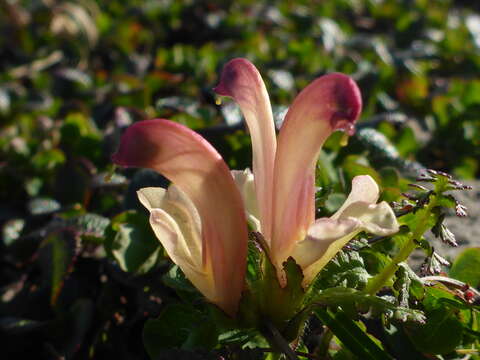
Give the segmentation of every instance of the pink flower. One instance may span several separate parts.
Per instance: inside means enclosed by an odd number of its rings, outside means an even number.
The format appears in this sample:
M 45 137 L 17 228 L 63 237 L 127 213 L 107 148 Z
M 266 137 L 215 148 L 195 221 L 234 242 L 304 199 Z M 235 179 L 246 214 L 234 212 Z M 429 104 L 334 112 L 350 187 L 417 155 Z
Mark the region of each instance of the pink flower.
M 236 313 L 244 284 L 247 246 L 247 221 L 265 237 L 269 257 L 276 269 L 280 283 L 285 286 L 283 264 L 291 255 L 302 268 L 304 275 L 303 285 L 307 286 L 326 263 L 351 239 L 361 231 L 384 235 L 392 234 L 398 230 L 398 224 L 391 208 L 384 202 L 377 204 L 380 189 L 370 176 L 359 176 L 353 179 L 352 190 L 345 203 L 332 217 L 315 220 L 314 198 L 315 194 L 314 173 L 317 157 L 324 142 L 333 131 L 340 129 L 352 134 L 361 110 L 361 97 L 357 85 L 347 76 L 336 73 L 323 76 L 315 80 L 298 95 L 288 112 L 277 141 L 269 98 L 263 81 L 255 66 L 245 59 L 233 59 L 223 69 L 220 84 L 214 89 L 218 94 L 232 97 L 240 106 L 250 131 L 253 149 L 253 171 L 230 171 L 216 150 L 198 134 L 179 124 L 161 119 L 142 121 L 130 126 L 122 138 L 119 150 L 113 157 L 113 161 L 122 166 L 152 168 L 165 176 L 173 183 L 167 190 L 159 188 L 143 188 L 138 193 L 139 199 L 150 212 L 150 223 L 156 235 L 173 261 L 182 269 L 188 279 L 212 302 L 232 316 Z
M 170 257 L 182 270 L 187 277 L 209 301 L 216 304 L 230 315 L 234 315 L 237 309 L 244 283 L 248 234 L 242 199 L 226 164 L 216 150 L 202 137 L 186 127 L 168 120 L 158 119 L 138 122 L 129 127 L 123 136 L 118 152 L 111 157 L 115 163 L 125 166 L 151 168 L 166 176 L 173 184 L 167 190 L 160 188 L 145 188 L 138 191 L 138 196 L 143 205 L 150 211 L 150 223 L 156 235 Z
M 379 196 L 378 186 L 370 176 L 358 176 L 353 180 L 352 191 L 342 208 L 330 218 L 315 219 L 315 190 L 314 175 L 316 162 L 322 145 L 332 132 L 339 129 L 346 131 L 350 136 L 354 131 L 354 124 L 360 114 L 362 105 L 360 91 L 352 79 L 340 73 L 328 74 L 315 80 L 298 95 L 289 109 L 277 139 L 275 135 L 274 123 L 269 98 L 263 81 L 255 66 L 245 59 L 234 59 L 224 66 L 220 83 L 215 89 L 218 94 L 231 97 L 237 102 L 243 113 L 251 134 L 253 151 L 253 175 L 249 170 L 233 173 L 244 200 L 248 218 L 252 226 L 262 233 L 269 248 L 269 256 L 277 271 L 280 283 L 285 286 L 282 265 L 291 255 L 304 271 L 304 286 L 308 285 L 324 265 L 355 235 L 364 230 L 375 234 L 388 235 L 398 231 L 398 224 L 390 206 L 384 202 L 376 204 Z

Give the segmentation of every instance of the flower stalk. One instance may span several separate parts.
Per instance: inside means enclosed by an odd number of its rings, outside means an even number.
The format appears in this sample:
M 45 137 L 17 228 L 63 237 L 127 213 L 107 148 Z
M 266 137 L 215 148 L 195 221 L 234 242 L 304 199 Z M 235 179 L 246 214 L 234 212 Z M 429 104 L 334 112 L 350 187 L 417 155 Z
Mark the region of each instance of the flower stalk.
M 411 253 L 417 246 L 423 235 L 438 222 L 439 217 L 443 220 L 438 210 L 439 207 L 445 206 L 445 200 L 449 201 L 453 199 L 455 206 L 457 203 L 451 195 L 442 194 L 447 191 L 452 190 L 451 185 L 452 180 L 450 176 L 446 174 L 429 170 L 430 177 L 426 175 L 418 180 L 421 181 L 430 182 L 434 183 L 434 190 L 430 192 L 427 188 L 411 183 L 411 187 L 419 189 L 419 194 L 414 195 L 405 194 L 406 197 L 416 201 L 416 206 L 411 208 L 419 218 L 416 222 L 416 226 L 408 234 L 408 239 L 400 250 L 383 270 L 371 279 L 364 290 L 368 294 L 375 294 L 385 286 L 394 275 L 399 268 L 399 264 L 407 260 Z
M 388 265 L 379 273 L 371 279 L 364 290 L 366 293 L 374 295 L 383 288 L 394 275 L 398 269 L 400 264 L 406 260 L 417 246 L 417 242 L 430 226 L 430 218 L 433 216 L 432 211 L 437 204 L 434 198 L 428 205 L 425 212 L 414 231 L 410 233 L 408 239 L 405 244 Z

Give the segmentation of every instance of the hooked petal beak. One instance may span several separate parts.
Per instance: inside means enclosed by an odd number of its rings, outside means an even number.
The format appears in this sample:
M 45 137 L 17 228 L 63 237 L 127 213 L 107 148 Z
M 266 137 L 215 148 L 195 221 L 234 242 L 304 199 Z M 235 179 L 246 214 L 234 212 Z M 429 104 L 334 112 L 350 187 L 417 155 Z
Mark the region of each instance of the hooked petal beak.
M 287 114 L 279 134 L 275 163 L 273 190 L 275 194 L 273 204 L 274 217 L 273 218 L 272 253 L 273 260 L 278 270 L 292 252 L 297 242 L 302 241 L 307 235 L 308 229 L 315 219 L 315 182 L 314 178 L 315 166 L 319 153 L 324 142 L 333 131 L 340 129 L 351 135 L 354 130 L 354 124 L 360 115 L 362 104 L 360 92 L 355 82 L 347 76 L 339 73 L 334 73 L 320 77 L 304 89 L 295 99 Z

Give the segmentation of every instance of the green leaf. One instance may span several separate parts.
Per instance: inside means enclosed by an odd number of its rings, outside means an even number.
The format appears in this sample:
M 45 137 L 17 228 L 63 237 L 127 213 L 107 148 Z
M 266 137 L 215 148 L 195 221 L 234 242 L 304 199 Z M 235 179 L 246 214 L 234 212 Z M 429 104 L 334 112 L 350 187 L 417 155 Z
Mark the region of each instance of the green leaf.
M 410 294 L 414 296 L 417 300 L 423 299 L 425 293 L 425 289 L 422 281 L 418 275 L 413 271 L 407 263 L 400 263 L 399 266 L 405 270 L 405 275 L 409 278 L 410 282 L 409 289 Z
M 327 326 L 344 345 L 350 351 L 361 359 L 383 360 L 388 359 L 392 359 L 392 357 L 378 346 L 360 327 L 343 312 L 341 311 L 334 313 L 324 309 L 316 309 L 314 312 L 317 317 Z
M 377 183 L 381 183 L 379 174 L 371 167 L 369 165 L 365 160 L 365 158 L 360 157 L 356 155 L 348 155 L 345 159 L 342 165 L 344 171 L 347 175 L 349 179 L 353 179 L 355 176 L 362 175 L 370 175 Z
M 34 177 L 34 178 L 27 179 L 26 178 L 24 188 L 25 186 L 25 190 L 29 196 L 34 197 L 34 196 L 38 196 L 43 185 L 45 180 L 38 177 Z
M 182 348 L 187 349 L 209 348 L 213 348 L 217 344 L 218 340 L 218 336 L 216 324 L 208 319 L 206 318 L 201 321 L 199 325 L 192 328 L 186 341 L 182 344 Z
M 31 165 L 39 171 L 41 171 L 53 169 L 61 164 L 65 163 L 66 159 L 65 154 L 61 150 L 57 149 L 48 149 L 50 150 L 45 150 L 41 152 L 36 153 L 31 159 Z
M 75 302 L 70 308 L 66 319 L 67 331 L 68 338 L 62 343 L 67 358 L 71 358 L 78 350 L 82 345 L 88 332 L 91 328 L 92 323 L 94 319 L 95 309 L 92 299 L 82 298 L 75 301 Z
M 427 319 L 425 325 L 410 326 L 406 327 L 407 334 L 415 346 L 422 352 L 433 354 L 446 354 L 452 352 L 462 341 L 463 326 L 456 316 L 454 310 L 436 309 L 427 313 Z
M 248 320 L 254 322 L 257 315 L 269 320 L 284 336 L 283 331 L 289 323 L 289 322 L 299 311 L 303 301 L 305 293 L 301 284 L 303 279 L 303 274 L 301 269 L 291 256 L 283 264 L 283 269 L 285 273 L 287 285 L 284 287 L 280 286 L 277 276 L 277 271 L 270 261 L 267 256 L 262 256 L 262 262 L 263 276 L 261 281 L 256 282 L 254 287 L 250 290 L 255 295 L 255 300 L 249 296 L 250 292 L 245 292 L 242 301 L 240 312 L 253 312 L 257 310 L 257 304 L 259 313 L 247 314 Z M 295 332 L 291 327 L 290 331 Z
M 185 301 L 191 302 L 204 298 L 193 285 L 185 276 L 181 269 L 177 265 L 173 265 L 169 271 L 162 276 L 162 280 L 164 284 L 175 290 L 178 295 Z
M 408 309 L 409 304 L 408 299 L 409 301 L 409 290 L 411 281 L 404 267 L 399 266 L 395 274 L 396 278 L 395 283 L 394 281 L 393 287 L 397 292 L 398 304 L 403 307 L 407 307 Z
M 333 154 L 327 154 L 322 150 L 318 158 L 316 169 L 316 176 L 315 174 L 316 181 L 316 185 L 324 189 L 331 186 L 333 184 L 338 182 L 338 174 L 336 169 L 333 163 Z
M 28 319 L 14 317 L 10 316 L 0 317 L 0 330 L 5 333 L 14 335 L 18 335 L 30 332 L 38 329 L 42 329 L 48 323 L 39 321 Z
M 431 356 L 422 354 L 421 352 L 416 349 L 414 345 L 410 340 L 408 336 L 405 332 L 403 324 L 394 324 L 390 323 L 386 326 L 383 326 L 384 337 L 382 342 L 389 350 L 396 359 L 423 360 L 432 360 Z
M 5 222 L 2 227 L 2 236 L 4 246 L 8 246 L 20 237 L 20 235 L 25 227 L 25 220 L 20 218 L 14 218 L 16 219 L 11 219 Z
M 303 298 L 304 292 L 301 284 L 303 280 L 303 273 L 299 265 L 297 265 L 294 259 L 291 256 L 287 261 L 283 263 L 283 268 L 285 272 L 287 280 L 287 286 L 284 288 L 286 293 L 288 293 L 292 304 L 299 304 Z
M 30 214 L 35 215 L 44 215 L 49 214 L 55 212 L 59 210 L 61 206 L 59 202 L 53 199 L 49 198 L 37 198 L 28 202 L 27 207 Z
M 101 147 L 100 133 L 92 119 L 81 113 L 70 113 L 64 121 L 61 128 L 61 144 L 63 149 L 68 153 L 75 154 L 75 156 L 84 156 L 92 160 L 97 160 L 101 158 L 102 154 Z
M 413 177 L 417 176 L 426 169 L 423 166 L 416 162 L 402 159 L 398 151 L 397 150 L 385 135 L 374 129 L 370 128 L 365 128 L 360 130 L 356 133 L 354 138 L 363 148 L 369 152 L 369 159 L 375 164 L 381 166 L 394 166 L 400 170 L 405 175 Z
M 78 239 L 76 233 L 69 229 L 64 229 L 50 233 L 43 242 L 40 248 L 40 260 L 45 276 L 45 280 L 50 288 L 50 303 L 55 306 L 66 278 L 72 270 L 77 257 Z
M 78 112 L 79 113 L 71 113 L 67 116 L 63 122 L 61 129 L 61 133 L 62 141 L 74 140 L 78 140 L 78 138 L 83 136 L 92 135 L 98 138 L 100 137 L 99 131 L 94 122 L 89 118 L 83 114 Z
M 268 344 L 264 338 L 260 336 L 259 332 L 254 329 L 230 329 L 221 333 L 218 338 L 220 344 L 225 345 L 237 345 L 248 346 L 252 348 L 264 346 L 268 346 Z
M 471 248 L 465 250 L 461 253 L 457 257 L 453 263 L 449 273 L 450 276 L 466 283 L 473 287 L 478 287 L 480 284 L 480 248 Z
M 451 195 L 437 194 L 437 202 L 438 206 L 441 206 L 447 208 L 455 208 L 456 204 L 455 198 Z
M 374 318 L 378 317 L 383 314 L 390 318 L 402 321 L 424 322 L 425 318 L 422 312 L 415 310 L 397 306 L 390 302 L 376 296 L 363 293 L 354 289 L 341 287 L 336 287 L 327 289 L 316 295 L 311 300 L 312 306 L 317 306 L 321 305 L 335 308 L 340 307 L 352 318 L 364 314 Z
M 380 169 L 379 174 L 381 175 L 383 188 L 384 187 L 398 187 L 400 178 L 398 171 L 395 167 L 387 166 Z
M 216 341 L 217 335 L 214 326 L 204 317 L 202 313 L 187 305 L 186 304 L 170 304 L 165 307 L 157 319 L 151 319 L 146 321 L 143 331 L 143 339 L 145 347 L 150 357 L 153 359 L 157 358 L 163 350 L 171 348 L 197 348 L 201 347 L 206 348 L 212 347 Z
M 400 156 L 404 158 L 417 150 L 418 146 L 413 130 L 409 127 L 404 127 L 401 131 L 399 135 L 396 140 L 396 147 L 400 154 Z
M 263 251 L 260 247 L 261 245 L 254 240 L 249 240 L 248 245 L 247 262 L 246 281 L 252 284 L 252 283 L 259 281 L 262 273 L 261 266 L 261 256 Z
M 363 259 L 357 251 L 340 251 L 322 270 L 312 286 L 314 287 L 314 292 L 318 290 L 330 288 L 338 286 L 345 287 L 362 289 L 367 283 L 370 276 L 365 268 L 365 265 Z
M 63 79 L 67 80 L 67 81 L 71 82 L 70 86 L 77 84 L 84 88 L 89 88 L 92 83 L 92 79 L 87 73 L 76 68 L 63 68 L 56 71 L 56 75 Z
M 424 226 L 428 229 L 432 228 L 437 222 L 439 216 L 437 213 L 424 208 L 422 208 L 414 212 L 409 213 L 399 218 L 400 225 L 407 225 L 410 230 L 413 231 L 420 225 Z M 419 241 L 422 239 L 415 239 Z
M 106 231 L 105 247 L 107 254 L 115 260 L 123 271 L 130 272 L 137 274 L 143 274 L 151 270 L 156 264 L 162 253 L 159 241 L 156 238 L 151 229 L 147 216 L 133 211 L 126 211 L 113 218 L 110 225 Z
M 325 207 L 326 209 L 329 213 L 333 213 L 339 209 L 342 205 L 345 202 L 346 198 L 345 194 L 341 193 L 334 193 L 329 195 L 325 203 Z
M 106 230 L 110 223 L 109 219 L 100 215 L 93 213 L 85 213 L 87 214 L 80 215 L 67 220 L 67 224 L 74 227 L 82 236 L 83 239 L 92 240 L 92 239 L 103 240 L 105 235 Z
M 359 252 L 363 259 L 365 264 L 365 267 L 368 273 L 373 275 L 378 273 L 388 265 L 391 261 L 391 257 L 377 250 L 369 248 L 365 248 L 360 250 Z
M 480 165 L 477 158 L 472 157 L 464 156 L 457 163 L 453 170 L 453 174 L 457 177 L 465 179 L 475 179 L 475 176 L 479 169 Z

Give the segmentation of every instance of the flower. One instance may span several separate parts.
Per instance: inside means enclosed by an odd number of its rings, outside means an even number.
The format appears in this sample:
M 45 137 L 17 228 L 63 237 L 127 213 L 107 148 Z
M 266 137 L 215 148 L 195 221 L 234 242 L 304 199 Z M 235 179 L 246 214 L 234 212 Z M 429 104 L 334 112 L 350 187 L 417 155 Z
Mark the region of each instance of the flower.
M 275 135 L 274 123 L 269 98 L 263 81 L 256 67 L 246 59 L 233 59 L 224 66 L 219 85 L 214 89 L 217 94 L 233 98 L 241 109 L 251 134 L 253 153 L 253 173 L 248 170 L 232 173 L 244 200 L 248 219 L 254 229 L 261 232 L 268 247 L 270 259 L 276 268 L 280 283 L 284 286 L 286 282 L 282 267 L 284 262 L 291 256 L 301 267 L 304 274 L 303 286 L 307 286 L 321 269 L 346 243 L 363 230 L 380 235 L 389 235 L 398 231 L 398 224 L 391 208 L 386 202 L 377 203 L 380 189 L 370 176 L 358 176 L 353 179 L 352 190 L 345 203 L 332 217 L 315 220 L 315 186 L 314 179 L 315 165 L 323 143 L 334 130 L 344 130 L 351 136 L 354 131 L 354 125 L 360 114 L 362 105 L 360 91 L 352 79 L 340 73 L 327 74 L 316 79 L 297 96 L 287 113 L 277 139 Z
M 349 240 L 362 231 L 380 235 L 388 235 L 398 231 L 398 224 L 390 206 L 384 202 L 377 204 L 380 189 L 370 176 L 358 176 L 353 179 L 351 192 L 344 204 L 332 217 L 315 220 L 315 192 L 314 175 L 316 160 L 324 142 L 333 131 L 340 129 L 352 134 L 361 110 L 361 97 L 357 86 L 353 80 L 342 74 L 336 73 L 323 76 L 315 80 L 296 97 L 286 116 L 277 141 L 270 102 L 263 80 L 255 66 L 245 59 L 234 59 L 224 66 L 220 83 L 215 89 L 217 94 L 232 97 L 240 106 L 251 134 L 253 151 L 253 172 L 249 170 L 231 172 L 217 151 L 199 135 L 182 125 L 163 119 L 140 121 L 129 127 L 123 137 L 118 151 L 111 159 L 121 166 L 152 168 L 167 177 L 172 183 L 167 190 L 160 188 L 145 188 L 138 191 L 139 200 L 150 211 L 150 223 L 156 235 L 171 258 L 205 297 L 231 315 L 236 313 L 244 285 L 247 245 L 247 220 L 255 231 L 261 232 L 266 243 L 269 258 L 276 269 L 280 285 L 287 285 L 282 265 L 289 257 L 293 257 L 304 273 L 303 286 L 308 286 L 319 271 Z
M 186 276 L 210 302 L 215 303 L 229 315 L 235 315 L 244 285 L 248 234 L 242 198 L 224 161 L 215 149 L 198 134 L 184 126 L 168 120 L 156 119 L 137 122 L 130 126 L 122 137 L 119 149 L 112 157 L 113 161 L 121 166 L 151 168 L 164 175 L 173 183 L 167 190 L 160 188 L 143 188 L 138 193 L 139 200 L 150 212 L 150 223 L 154 232 L 170 257 L 182 270 Z

